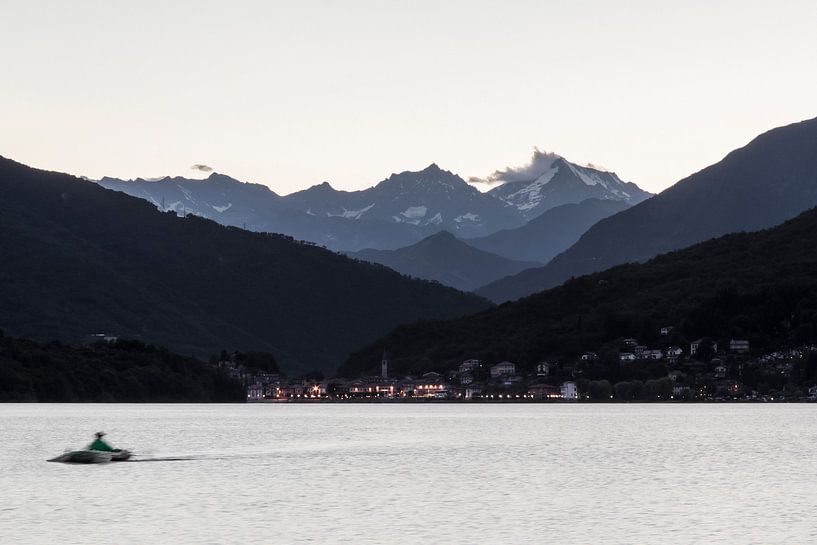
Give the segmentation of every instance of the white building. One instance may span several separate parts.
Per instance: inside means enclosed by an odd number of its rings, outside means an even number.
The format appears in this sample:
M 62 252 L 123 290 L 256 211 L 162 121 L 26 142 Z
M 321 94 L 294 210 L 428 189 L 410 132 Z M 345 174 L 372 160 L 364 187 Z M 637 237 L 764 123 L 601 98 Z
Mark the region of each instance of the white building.
M 676 358 L 680 357 L 683 353 L 683 350 L 679 347 L 675 346 L 671 346 L 666 350 L 666 354 L 668 358 Z
M 576 383 L 572 381 L 566 381 L 561 386 L 561 395 L 563 399 L 570 400 L 574 400 L 578 399 L 578 392 Z
M 632 362 L 636 360 L 636 355 L 632 353 L 626 352 L 622 352 L 624 353 L 620 353 L 619 358 L 621 362 Z
M 264 399 L 264 387 L 262 383 L 256 383 L 251 385 L 247 389 L 247 401 L 260 401 Z

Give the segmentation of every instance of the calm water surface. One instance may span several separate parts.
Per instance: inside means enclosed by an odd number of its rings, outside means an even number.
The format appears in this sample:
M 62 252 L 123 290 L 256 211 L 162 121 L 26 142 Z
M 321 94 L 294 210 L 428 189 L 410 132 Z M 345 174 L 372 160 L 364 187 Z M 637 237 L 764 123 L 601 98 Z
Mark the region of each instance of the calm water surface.
M 817 405 L 288 405 L 0 405 L 0 544 L 240 544 L 255 543 L 456 544 L 499 543 L 634 544 L 752 544 L 817 542 Z M 190 457 L 186 460 L 75 466 L 45 462 L 65 449 L 86 444 L 97 429 L 108 431 L 110 441 L 142 454 L 144 458 Z

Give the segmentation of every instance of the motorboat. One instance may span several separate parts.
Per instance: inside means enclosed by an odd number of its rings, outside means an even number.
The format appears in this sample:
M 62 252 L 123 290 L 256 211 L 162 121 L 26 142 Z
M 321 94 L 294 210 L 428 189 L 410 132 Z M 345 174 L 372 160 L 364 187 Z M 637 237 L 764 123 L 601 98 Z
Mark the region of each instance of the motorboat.
M 90 464 L 107 463 L 112 461 L 114 453 L 112 452 L 89 450 L 77 450 L 75 451 L 67 451 L 61 455 L 47 461 L 54 462 L 77 464 Z M 128 457 L 131 455 L 128 451 Z
M 132 455 L 131 451 L 124 449 L 115 449 L 114 451 L 110 452 L 111 456 L 111 461 L 114 462 L 127 461 Z

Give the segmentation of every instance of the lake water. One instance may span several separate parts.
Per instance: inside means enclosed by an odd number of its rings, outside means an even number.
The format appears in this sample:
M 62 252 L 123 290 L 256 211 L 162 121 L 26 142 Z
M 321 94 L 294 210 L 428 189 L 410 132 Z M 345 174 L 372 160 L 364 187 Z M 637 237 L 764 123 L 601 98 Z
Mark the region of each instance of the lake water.
M 454 405 L 272 404 L 252 405 L 0 405 L 0 544 L 241 544 L 256 543 L 397 544 L 556 543 L 571 544 L 753 544 L 817 542 L 817 405 L 568 405 Z M 184 460 L 78 466 L 45 462 L 65 449 L 84 445 L 98 429 L 107 431 L 111 442 L 142 454 L 142 459 L 189 457 Z

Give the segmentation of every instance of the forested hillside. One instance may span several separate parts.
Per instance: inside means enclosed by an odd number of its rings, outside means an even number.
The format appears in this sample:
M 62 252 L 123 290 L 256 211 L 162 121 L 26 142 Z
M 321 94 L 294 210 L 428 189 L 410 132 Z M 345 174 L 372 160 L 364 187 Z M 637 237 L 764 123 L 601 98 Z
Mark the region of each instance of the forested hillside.
M 399 327 L 390 334 L 352 355 L 339 372 L 351 376 L 373 370 L 384 347 L 388 350 L 391 367 L 397 372 L 415 372 L 432 369 L 447 371 L 470 357 L 492 362 L 508 359 L 528 369 L 546 359 L 574 360 L 585 351 L 596 351 L 622 337 L 634 337 L 647 344 L 656 340 L 662 327 L 673 326 L 679 339 L 689 341 L 702 337 L 748 339 L 755 351 L 817 342 L 817 209 L 813 209 L 782 225 L 765 231 L 729 235 L 654 258 L 645 264 L 629 264 L 570 280 L 563 285 L 468 317 L 445 321 L 427 321 Z

